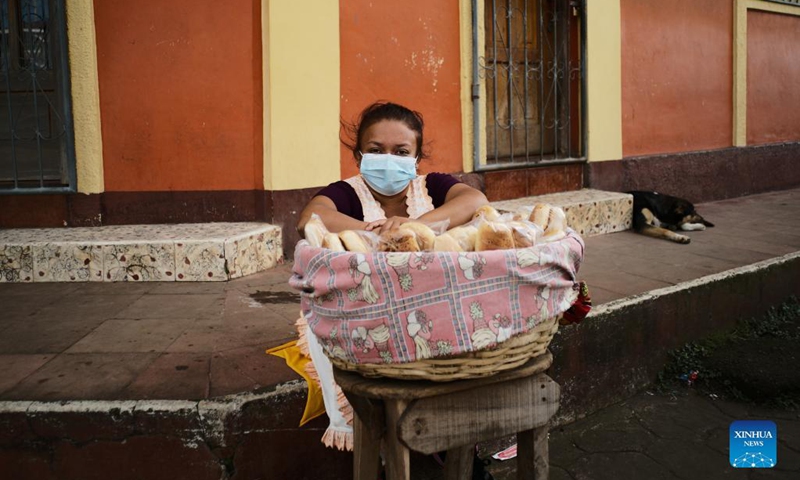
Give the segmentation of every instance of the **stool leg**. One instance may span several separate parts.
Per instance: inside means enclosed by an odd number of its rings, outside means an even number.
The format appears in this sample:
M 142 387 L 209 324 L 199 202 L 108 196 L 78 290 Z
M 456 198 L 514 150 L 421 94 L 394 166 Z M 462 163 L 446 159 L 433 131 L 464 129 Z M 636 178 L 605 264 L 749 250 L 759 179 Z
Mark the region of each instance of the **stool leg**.
M 408 448 L 403 445 L 399 440 L 398 433 L 398 426 L 399 420 L 408 403 L 407 401 L 399 400 L 389 400 L 385 400 L 386 427 L 386 433 L 384 437 L 384 449 L 386 464 L 386 474 L 387 480 L 410 480 L 410 454 Z
M 377 480 L 379 473 L 379 469 L 380 441 L 371 438 L 366 425 L 362 423 L 357 415 L 354 415 L 353 421 L 354 445 L 353 469 L 354 475 L 354 480 Z
M 474 446 L 469 445 L 453 448 L 447 451 L 447 457 L 445 461 L 444 480 L 458 480 L 469 479 L 472 477 L 474 450 Z
M 533 429 L 517 433 L 518 452 L 517 459 L 517 480 L 547 480 L 549 477 L 549 454 L 548 427 L 547 425 Z

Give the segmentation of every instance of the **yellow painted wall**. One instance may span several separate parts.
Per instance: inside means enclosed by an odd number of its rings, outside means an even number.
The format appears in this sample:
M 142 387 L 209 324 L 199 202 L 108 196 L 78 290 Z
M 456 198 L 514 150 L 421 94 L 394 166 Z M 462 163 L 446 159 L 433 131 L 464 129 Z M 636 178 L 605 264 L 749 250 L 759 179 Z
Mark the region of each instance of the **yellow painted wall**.
M 622 158 L 621 66 L 621 35 L 620 0 L 597 0 L 586 2 L 587 36 L 586 40 L 587 56 L 586 114 L 588 161 L 618 160 Z
M 338 2 L 323 0 L 301 2 L 262 0 L 262 36 L 264 115 L 264 188 L 270 190 L 287 190 L 320 186 L 338 180 L 340 176 L 339 147 L 340 94 L 339 13 Z
M 67 0 L 66 6 L 71 87 L 78 192 L 87 194 L 104 192 L 104 185 L 103 157 L 96 45 L 93 2 L 82 0 Z

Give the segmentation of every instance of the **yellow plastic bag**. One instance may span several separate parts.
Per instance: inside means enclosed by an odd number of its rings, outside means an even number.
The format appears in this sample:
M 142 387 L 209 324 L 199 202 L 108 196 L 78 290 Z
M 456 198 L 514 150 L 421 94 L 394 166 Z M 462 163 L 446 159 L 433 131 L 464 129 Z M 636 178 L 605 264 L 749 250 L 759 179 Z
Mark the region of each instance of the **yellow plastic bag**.
M 317 381 L 311 379 L 306 372 L 305 365 L 311 361 L 310 358 L 302 354 L 296 340 L 294 340 L 285 344 L 265 350 L 267 354 L 273 355 L 284 359 L 289 367 L 303 377 L 308 386 L 307 402 L 305 408 L 300 424 L 301 426 L 325 413 L 325 408 L 322 393 Z

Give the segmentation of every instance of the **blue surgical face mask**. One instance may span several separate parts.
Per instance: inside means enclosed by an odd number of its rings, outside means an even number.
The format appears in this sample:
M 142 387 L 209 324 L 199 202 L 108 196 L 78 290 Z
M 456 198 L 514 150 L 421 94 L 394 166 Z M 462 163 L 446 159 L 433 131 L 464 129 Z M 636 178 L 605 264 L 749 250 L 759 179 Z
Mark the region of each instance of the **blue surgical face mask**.
M 369 153 L 361 155 L 360 172 L 366 183 L 375 191 L 386 196 L 393 196 L 403 191 L 416 176 L 416 158 L 387 154 L 374 154 Z

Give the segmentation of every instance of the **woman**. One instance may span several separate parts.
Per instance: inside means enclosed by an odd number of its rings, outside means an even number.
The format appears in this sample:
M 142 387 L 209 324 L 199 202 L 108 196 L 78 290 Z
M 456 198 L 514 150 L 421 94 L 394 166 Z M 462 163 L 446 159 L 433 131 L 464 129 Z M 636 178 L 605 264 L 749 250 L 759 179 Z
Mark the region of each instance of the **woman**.
M 427 223 L 447 221 L 450 228 L 470 221 L 475 210 L 488 202 L 483 193 L 460 182 L 450 175 L 438 173 L 417 175 L 417 165 L 426 157 L 423 147 L 423 120 L 420 114 L 400 105 L 387 102 L 378 102 L 369 106 L 362 112 L 356 125 L 348 127 L 353 144 L 345 143 L 352 151 L 360 171 L 359 175 L 330 184 L 317 193 L 302 211 L 297 227 L 299 233 L 303 236 L 305 223 L 317 213 L 329 231 L 365 230 L 377 233 L 388 231 L 412 219 Z M 286 358 L 289 365 L 306 378 L 310 386 L 316 382 L 321 389 L 325 407 L 331 422 L 322 440 L 326 445 L 343 449 L 352 449 L 352 410 L 333 379 L 330 361 L 326 358 L 314 336 L 308 331 L 305 319 L 301 316 L 297 323 L 300 339 L 267 352 Z M 418 350 L 428 348 L 426 336 L 429 327 L 422 318 L 418 329 L 412 325 Z M 319 400 L 314 398 L 311 387 L 304 421 L 322 413 Z
M 417 168 L 421 160 L 427 157 L 423 149 L 423 120 L 420 114 L 400 105 L 387 102 L 378 102 L 369 106 L 362 112 L 356 126 L 349 128 L 354 137 L 352 144 L 345 143 L 352 151 L 360 171 L 359 175 L 331 184 L 317 193 L 306 206 L 301 214 L 297 227 L 302 236 L 305 223 L 316 213 L 331 232 L 346 230 L 365 230 L 379 233 L 390 230 L 412 219 L 427 223 L 449 221 L 449 229 L 471 220 L 473 212 L 488 201 L 483 193 L 460 182 L 452 176 L 439 173 L 418 176 Z

